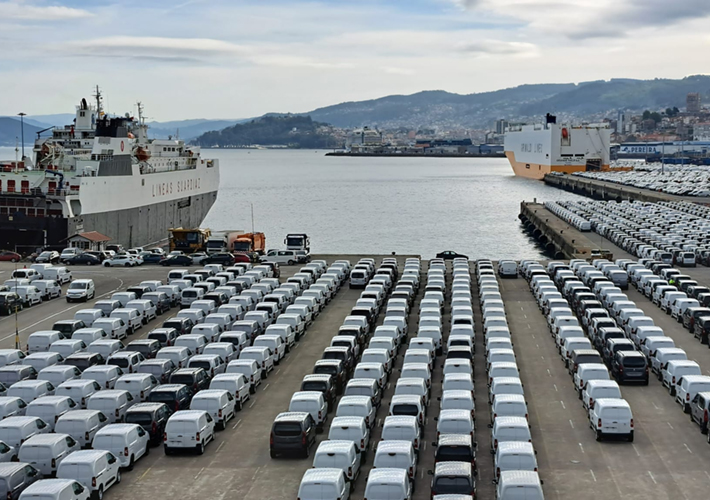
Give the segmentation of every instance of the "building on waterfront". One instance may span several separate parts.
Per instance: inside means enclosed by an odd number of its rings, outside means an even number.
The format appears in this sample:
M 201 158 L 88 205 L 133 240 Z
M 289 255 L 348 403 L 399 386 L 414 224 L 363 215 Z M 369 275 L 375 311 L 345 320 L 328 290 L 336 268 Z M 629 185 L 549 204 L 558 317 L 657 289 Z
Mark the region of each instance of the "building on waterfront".
M 505 134 L 507 127 L 508 129 L 509 122 L 504 119 L 500 119 L 495 121 L 495 130 L 496 134 Z
M 706 141 L 710 142 L 710 123 L 696 123 L 693 128 L 693 141 Z
M 686 99 L 686 111 L 692 114 L 696 114 L 701 112 L 701 97 L 699 93 L 688 93 Z

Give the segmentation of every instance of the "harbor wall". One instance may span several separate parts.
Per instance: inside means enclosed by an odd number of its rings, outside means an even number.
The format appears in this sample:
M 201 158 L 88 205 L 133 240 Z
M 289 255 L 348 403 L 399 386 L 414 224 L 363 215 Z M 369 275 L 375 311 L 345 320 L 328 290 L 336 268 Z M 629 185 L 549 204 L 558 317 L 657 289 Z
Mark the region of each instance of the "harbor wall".
M 599 249 L 601 242 L 595 244 L 593 233 L 583 233 L 561 219 L 548 210 L 541 204 L 534 202 L 528 202 L 522 201 L 519 217 L 525 228 L 550 253 L 557 259 L 589 259 L 592 249 Z
M 150 246 L 165 242 L 168 238 L 168 228 L 184 227 L 188 228 L 199 227 L 216 200 L 217 192 L 212 192 L 179 199 L 128 209 L 77 216 L 69 221 L 69 236 L 78 232 L 97 231 L 111 238 L 113 242 L 117 242 L 128 248 L 138 246 Z

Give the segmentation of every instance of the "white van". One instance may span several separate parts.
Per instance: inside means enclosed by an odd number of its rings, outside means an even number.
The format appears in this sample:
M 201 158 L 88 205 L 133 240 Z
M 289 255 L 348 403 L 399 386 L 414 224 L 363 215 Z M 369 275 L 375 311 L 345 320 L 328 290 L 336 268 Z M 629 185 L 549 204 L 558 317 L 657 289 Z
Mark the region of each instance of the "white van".
M 677 389 L 677 385 L 681 382 L 682 378 L 691 375 L 703 375 L 700 366 L 696 362 L 689 360 L 672 360 L 664 364 L 661 371 L 662 383 L 669 391 L 670 395 L 674 397 Z
M 491 380 L 489 390 L 489 403 L 492 404 L 496 396 L 502 394 L 518 394 L 523 395 L 524 393 L 522 382 L 520 378 L 516 377 L 496 377 Z
M 333 418 L 330 428 L 328 438 L 330 440 L 351 441 L 355 443 L 363 460 L 369 448 L 370 438 L 370 430 L 366 423 L 365 418 L 354 416 L 342 416 Z
M 9 397 L 18 397 L 28 403 L 44 396 L 50 396 L 54 394 L 55 387 L 49 382 L 45 380 L 21 380 L 11 385 L 6 394 Z
M 28 285 L 24 286 L 16 286 L 11 289 L 16 292 L 26 307 L 30 307 L 34 305 L 40 304 L 42 301 L 42 293 L 36 286 L 32 285 Z
M 310 413 L 316 424 L 317 431 L 322 431 L 327 420 L 328 406 L 322 393 L 313 391 L 298 391 L 293 394 L 289 404 L 289 412 L 303 412 Z
M 400 468 L 377 468 L 371 470 L 367 478 L 364 495 L 368 500 L 388 500 L 395 499 L 412 500 L 412 486 L 409 480 L 408 471 Z
M 93 450 L 103 450 L 111 452 L 119 461 L 121 467 L 132 470 L 136 461 L 149 453 L 149 435 L 140 425 L 134 424 L 110 424 L 97 432 L 92 443 Z
M 89 500 L 90 496 L 90 490 L 75 480 L 55 479 L 43 479 L 45 480 L 35 482 L 25 489 L 19 496 L 19 500 L 35 500 L 39 499 L 46 500 Z
M 27 350 L 28 354 L 43 352 L 48 352 L 51 344 L 61 339 L 61 335 L 59 331 L 53 330 L 49 330 L 47 331 L 38 331 L 29 335 L 27 341 Z
M 494 454 L 500 443 L 504 442 L 513 441 L 532 442 L 528 419 L 521 417 L 498 416 L 494 421 L 491 434 L 491 450 Z
M 61 284 L 69 283 L 72 279 L 72 273 L 66 267 L 60 266 L 52 266 L 42 271 L 42 278 L 46 280 L 54 280 Z
M 31 354 L 25 357 L 22 362 L 23 365 L 31 366 L 38 372 L 45 368 L 57 365 L 63 361 L 63 357 L 59 353 L 53 352 L 36 352 L 38 353 Z
M 366 426 L 373 429 L 376 422 L 376 408 L 373 406 L 371 397 L 365 396 L 343 396 L 339 402 L 336 412 L 336 417 L 360 417 L 365 419 Z
M 601 398 L 594 400 L 594 408 L 590 409 L 589 415 L 590 419 L 590 426 L 596 433 L 596 437 L 597 441 L 601 441 L 605 435 L 626 435 L 629 442 L 633 442 L 634 435 L 633 430 L 634 430 L 633 417 L 630 406 L 624 399 Z
M 69 286 L 66 292 L 66 298 L 67 302 L 78 301 L 80 300 L 85 302 L 95 297 L 95 286 L 93 280 L 89 279 L 80 279 L 72 282 Z
M 457 390 L 464 390 L 468 391 L 475 396 L 474 391 L 474 384 L 472 376 L 464 373 L 455 373 L 453 374 L 445 375 L 442 387 L 442 391 Z
M 32 436 L 21 445 L 18 456 L 19 461 L 30 464 L 42 473 L 43 477 L 51 477 L 55 475 L 58 467 L 65 458 L 70 454 L 81 449 L 79 445 L 71 436 L 64 434 L 53 434 L 41 434 Z
M 79 340 L 83 342 L 87 346 L 93 342 L 100 339 L 108 338 L 108 334 L 104 330 L 100 328 L 80 328 L 72 333 L 71 340 Z
M 495 470 L 496 478 L 500 478 L 501 473 L 507 471 L 537 471 L 538 467 L 536 456 L 532 443 L 526 442 L 521 442 L 511 441 L 509 442 L 502 442 L 498 445 L 494 459 Z
M 259 363 L 255 360 L 246 358 L 231 361 L 227 366 L 225 374 L 244 374 L 249 383 L 249 392 L 255 395 L 256 387 L 261 384 L 261 371 Z
M 114 389 L 118 391 L 126 391 L 130 393 L 136 403 L 141 402 L 146 402 L 153 389 L 159 385 L 159 383 L 153 375 L 141 373 L 124 374 L 116 380 L 114 387 Z
M 346 440 L 328 440 L 320 443 L 315 453 L 313 463 L 313 468 L 318 469 L 326 469 L 335 468 L 343 470 L 348 481 L 353 482 L 359 475 L 362 456 L 359 448 L 354 441 Z
M 529 500 L 544 500 L 544 496 L 540 479 L 537 472 L 533 471 L 510 470 L 508 471 L 502 471 L 497 481 L 496 490 L 496 500 L 518 500 L 522 499 Z
M 351 483 L 346 480 L 343 470 L 339 468 L 315 468 L 306 470 L 301 481 L 298 492 L 298 498 L 304 500 L 333 500 L 346 499 L 350 498 L 351 492 Z
M 697 393 L 710 391 L 710 376 L 698 375 L 688 375 L 683 377 L 677 385 L 675 401 L 679 403 L 685 413 L 690 413 L 690 403 L 694 398 Z
M 194 301 L 201 300 L 204 296 L 205 291 L 201 288 L 189 287 L 191 288 L 186 288 L 181 291 L 180 306 L 182 308 L 189 308 Z
M 77 404 L 78 408 L 85 409 L 88 400 L 92 395 L 101 390 L 101 386 L 95 380 L 87 380 L 77 379 L 75 380 L 69 380 L 64 382 L 58 386 L 55 391 L 55 396 L 66 396 L 72 399 Z
M 617 382 L 612 380 L 590 380 L 585 385 L 582 395 L 582 406 L 588 411 L 594 407 L 594 403 L 596 399 L 604 398 L 609 399 L 621 399 L 621 395 L 620 388 Z
M 440 401 L 440 410 L 465 410 L 469 412 L 472 418 L 475 418 L 475 400 L 469 391 L 465 390 L 451 390 L 447 391 L 444 391 L 439 399 Z
M 65 365 L 55 365 L 44 368 L 40 370 L 37 376 L 37 380 L 45 380 L 51 383 L 56 388 L 66 381 L 70 380 L 79 379 L 81 375 L 81 371 L 77 367 Z
M 190 404 L 190 410 L 200 410 L 208 412 L 214 420 L 217 429 L 225 430 L 227 421 L 235 417 L 235 398 L 229 390 L 219 389 L 200 390 L 195 394 Z
M 86 327 L 92 327 L 95 320 L 102 318 L 105 315 L 101 309 L 81 309 L 74 314 L 74 319 L 83 321 Z
M 434 418 L 437 422 L 437 439 L 442 434 L 461 434 L 470 435 L 473 439 L 474 433 L 474 423 L 470 410 L 450 409 L 440 411 L 438 418 Z
M 410 482 L 413 483 L 416 477 L 417 461 L 417 456 L 415 452 L 411 441 L 381 441 L 377 447 L 373 461 L 371 475 L 374 469 L 403 469 L 407 474 Z
M 127 308 L 119 308 L 112 311 L 110 317 L 113 318 L 117 318 L 123 321 L 127 329 L 127 334 L 132 334 L 143 326 L 141 313 L 137 310 L 132 308 Z
M 0 400 L 0 420 L 2 420 L 14 416 L 23 416 L 25 412 L 26 404 L 21 398 L 13 397 L 2 397 Z
M 40 292 L 44 300 L 49 300 L 53 298 L 60 297 L 62 290 L 60 285 L 57 281 L 53 280 L 43 280 L 34 280 L 33 284 Z
M 196 449 L 199 455 L 204 453 L 205 447 L 210 441 L 214 440 L 215 424 L 214 420 L 208 412 L 200 410 L 182 410 L 176 412 L 169 418 L 165 428 L 165 433 L 164 444 L 165 454 L 168 455 L 179 449 Z
M 499 417 L 522 417 L 528 420 L 528 413 L 527 404 L 523 395 L 509 394 L 500 394 L 494 401 L 491 407 L 491 422 L 495 421 Z
M 29 403 L 25 410 L 25 416 L 39 417 L 49 426 L 50 432 L 54 431 L 54 427 L 57 420 L 64 414 L 71 410 L 78 409 L 76 403 L 70 398 L 66 396 L 43 396 Z
M 250 399 L 250 383 L 248 378 L 242 373 L 224 373 L 216 375 L 211 381 L 209 389 L 214 390 L 228 390 L 233 397 L 235 404 L 235 411 L 239 411 L 242 409 L 245 402 Z
M 62 461 L 57 470 L 57 477 L 64 479 L 73 479 L 84 485 L 92 491 L 92 497 L 103 499 L 103 494 L 113 485 L 120 483 L 121 479 L 120 462 L 112 453 L 102 450 L 82 450 L 73 453 Z
M 258 362 L 261 372 L 261 378 L 268 378 L 268 373 L 274 369 L 274 359 L 272 353 L 268 347 L 253 347 L 246 347 L 240 352 L 239 359 L 252 359 Z
M 156 355 L 156 359 L 167 359 L 171 360 L 177 369 L 186 368 L 189 358 L 194 354 L 187 347 L 181 346 L 170 346 L 161 348 Z
M 131 393 L 125 390 L 111 390 L 102 390 L 92 395 L 87 399 L 86 408 L 90 410 L 98 410 L 108 418 L 108 423 L 124 422 L 126 411 L 136 402 Z
M 579 395 L 580 399 L 582 398 L 584 389 L 588 382 L 594 380 L 610 380 L 609 372 L 606 366 L 602 363 L 586 363 L 580 365 L 573 376 L 573 381 L 575 388 Z
M 114 365 L 96 365 L 83 370 L 81 378 L 84 380 L 92 380 L 97 382 L 102 388 L 109 389 L 113 389 L 116 381 L 123 374 L 123 370 L 119 367 Z
M 68 434 L 81 444 L 82 449 L 90 446 L 94 436 L 99 429 L 109 424 L 109 420 L 101 411 L 88 409 L 86 410 L 73 410 L 62 415 L 57 421 L 55 427 L 55 432 Z
M 431 372 L 429 369 L 429 365 L 425 363 L 410 363 L 406 364 L 403 364 L 400 373 L 400 378 L 419 378 L 424 379 L 428 390 L 432 389 L 431 388 Z
M 266 347 L 273 355 L 274 364 L 279 364 L 281 360 L 285 357 L 286 351 L 286 345 L 280 335 L 272 335 L 262 334 L 255 339 L 253 343 L 253 347 Z
M 124 344 L 120 340 L 114 339 L 101 339 L 93 342 L 87 347 L 87 352 L 97 353 L 101 355 L 104 359 L 107 359 L 113 354 L 120 351 L 125 348 Z
M 11 416 L 0 421 L 0 440 L 9 446 L 11 446 L 18 450 L 23 442 L 37 434 L 44 434 L 50 432 L 49 427 L 43 420 L 37 417 L 23 416 Z

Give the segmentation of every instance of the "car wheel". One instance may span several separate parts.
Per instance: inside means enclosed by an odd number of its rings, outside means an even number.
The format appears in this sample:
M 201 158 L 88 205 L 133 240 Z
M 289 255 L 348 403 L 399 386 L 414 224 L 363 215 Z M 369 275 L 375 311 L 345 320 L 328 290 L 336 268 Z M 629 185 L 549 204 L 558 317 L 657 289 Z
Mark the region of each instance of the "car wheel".
M 198 447 L 197 451 L 199 455 L 203 455 L 205 450 L 205 447 L 204 442 L 203 444 L 202 441 Z
M 122 476 L 120 469 L 117 471 L 116 480 L 116 484 L 119 484 L 121 482 Z
M 106 262 L 105 264 L 104 262 L 104 267 L 110 267 L 110 263 Z
M 132 471 L 134 467 L 134 461 L 135 463 L 134 456 L 135 455 L 131 455 L 130 462 L 129 460 L 129 465 L 127 466 L 127 470 Z
M 11 262 L 13 263 L 17 262 L 17 259 L 13 257 L 12 259 L 11 257 Z
M 634 439 L 634 435 L 633 430 L 629 435 L 627 439 L 629 440 L 627 441 L 633 443 Z
M 144 455 L 145 456 L 149 455 L 150 451 L 150 442 L 149 440 L 146 444 Z
M 291 266 L 294 265 L 294 261 L 293 260 L 289 260 L 287 263 L 287 265 Z
M 164 446 L 164 451 L 165 455 L 169 455 L 168 456 L 172 454 L 172 452 L 168 446 Z
M 96 493 L 96 496 L 97 500 L 103 500 L 103 486 L 100 486 Z
M 596 440 L 597 442 L 601 442 L 602 440 L 602 432 L 599 430 L 597 430 L 596 433 Z
M 270 449 L 270 456 L 272 459 L 276 459 L 278 455 L 277 454 L 273 449 Z
M 304 451 L 304 458 L 309 458 L 310 456 L 310 447 L 307 443 L 305 450 Z

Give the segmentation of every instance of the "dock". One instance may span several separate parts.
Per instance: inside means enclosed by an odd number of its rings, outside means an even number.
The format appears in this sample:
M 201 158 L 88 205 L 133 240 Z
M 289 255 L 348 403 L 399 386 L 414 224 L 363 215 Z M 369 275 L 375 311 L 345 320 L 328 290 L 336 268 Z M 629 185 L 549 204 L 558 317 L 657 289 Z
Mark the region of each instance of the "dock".
M 567 373 L 555 349 L 546 321 L 524 279 L 499 280 L 527 400 L 532 434 L 546 500 L 625 498 L 630 500 L 700 498 L 710 489 L 710 476 L 706 471 L 710 458 L 710 445 L 658 381 L 652 378 L 650 386 L 622 387 L 623 396 L 632 404 L 636 426 L 635 443 L 597 442 Z M 274 417 L 287 409 L 292 394 L 299 389 L 303 376 L 309 374 L 362 291 L 349 289 L 346 284 L 308 328 L 306 335 L 262 383 L 245 407 L 207 447 L 204 455 L 165 456 L 160 446 L 136 463 L 135 470 L 124 472 L 122 483 L 106 492 L 106 499 L 130 498 L 144 500 L 167 496 L 193 500 L 208 498 L 235 498 L 251 500 L 296 498 L 301 475 L 312 466 L 312 459 L 269 458 L 269 434 Z M 146 265 L 134 268 L 106 268 L 71 266 L 75 278 L 92 278 L 96 284 L 96 298 L 87 303 L 67 304 L 62 297 L 19 312 L 17 327 L 23 347 L 30 332 L 50 329 L 55 321 L 72 318 L 75 312 L 141 281 L 152 279 L 164 280 L 170 268 Z M 475 276 L 475 264 L 471 262 L 476 338 L 474 377 L 476 388 L 476 440 L 478 444 L 477 498 L 493 498 L 495 470 L 489 453 L 490 437 L 482 321 Z M 431 443 L 435 438 L 444 363 L 440 356 L 433 371 L 432 399 L 427 411 L 413 500 L 430 499 L 430 478 L 426 471 L 434 468 L 434 450 Z M 703 373 L 710 373 L 710 350 L 698 343 L 677 323 L 631 288 L 627 294 L 702 367 Z M 528 204 L 526 209 L 570 241 L 570 248 L 583 251 L 578 234 L 539 205 Z M 370 440 L 377 443 L 403 360 L 404 347 L 398 352 Z M 15 317 L 0 317 L 0 348 L 14 347 Z M 359 477 L 354 481 L 352 498 L 363 498 L 365 482 L 374 455 L 371 449 Z M 173 309 L 144 326 L 124 342 L 142 338 L 178 310 Z M 425 287 L 420 288 L 408 319 L 410 338 L 416 335 L 417 315 Z M 329 263 L 346 258 L 354 264 L 361 255 L 318 255 Z M 281 282 L 299 271 L 300 266 L 281 266 Z M 4 262 L 0 263 L 0 282 L 9 278 L 14 266 Z M 450 304 L 446 305 L 443 317 L 445 339 L 449 332 Z M 704 281 L 710 283 L 710 268 L 689 269 L 689 274 L 705 272 Z M 427 262 L 422 260 L 422 279 L 426 279 Z M 594 234 L 583 233 L 583 237 L 593 245 Z M 401 269 L 407 255 L 396 255 Z M 328 438 L 327 425 L 317 442 Z M 385 255 L 367 255 L 379 262 Z M 616 248 L 604 241 L 604 248 Z
M 592 179 L 571 175 L 546 174 L 543 180 L 546 184 L 551 186 L 595 199 L 622 202 L 623 201 L 661 202 L 684 201 L 706 204 L 710 204 L 710 197 L 700 197 L 678 196 L 665 193 L 611 182 Z

